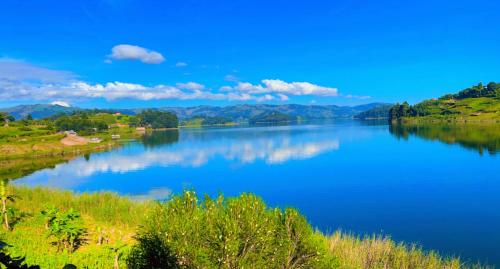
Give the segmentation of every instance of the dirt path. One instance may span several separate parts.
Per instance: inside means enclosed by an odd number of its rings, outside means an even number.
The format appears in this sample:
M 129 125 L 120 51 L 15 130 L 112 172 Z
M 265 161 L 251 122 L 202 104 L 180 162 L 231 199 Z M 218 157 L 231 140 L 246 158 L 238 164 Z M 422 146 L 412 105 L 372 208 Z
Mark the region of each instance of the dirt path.
M 86 138 L 75 135 L 69 135 L 59 141 L 63 144 L 67 146 L 84 145 L 88 144 L 88 140 Z

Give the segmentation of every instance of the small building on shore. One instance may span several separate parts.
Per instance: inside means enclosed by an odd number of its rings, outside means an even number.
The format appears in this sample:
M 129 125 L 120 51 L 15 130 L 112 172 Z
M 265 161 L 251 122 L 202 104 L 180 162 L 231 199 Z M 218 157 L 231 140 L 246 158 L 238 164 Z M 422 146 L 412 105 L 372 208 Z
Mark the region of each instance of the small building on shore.
M 64 135 L 65 134 L 69 136 L 76 136 L 77 134 L 75 131 L 71 130 L 67 131 L 64 131 Z
M 102 142 L 102 139 L 98 138 L 94 138 L 96 137 L 92 138 L 88 141 L 91 143 L 98 143 Z

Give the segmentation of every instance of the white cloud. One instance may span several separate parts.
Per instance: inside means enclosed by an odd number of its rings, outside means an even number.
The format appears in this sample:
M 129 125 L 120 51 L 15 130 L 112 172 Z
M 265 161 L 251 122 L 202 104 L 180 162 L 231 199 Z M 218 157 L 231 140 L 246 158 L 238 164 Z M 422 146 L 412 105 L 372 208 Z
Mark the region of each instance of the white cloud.
M 146 86 L 139 84 L 119 82 L 110 82 L 103 84 L 92 84 L 82 81 L 69 81 L 65 83 L 27 83 L 20 81 L 0 80 L 0 99 L 7 100 L 71 100 L 101 98 L 108 100 L 128 99 L 147 100 L 161 100 L 166 99 L 189 100 L 213 100 L 266 102 L 273 101 L 289 101 L 289 95 L 294 95 L 294 93 L 289 91 L 284 91 L 284 93 L 270 91 L 259 85 L 255 86 L 249 83 L 239 83 L 236 87 L 224 86 L 215 91 L 196 82 L 178 83 L 174 86 L 160 84 L 153 86 Z
M 72 83 L 69 88 L 62 90 L 56 93 L 67 92 L 76 97 L 91 98 L 103 98 L 108 100 L 127 99 L 150 100 L 172 99 L 185 100 L 199 99 L 216 100 L 225 100 L 224 95 L 195 89 L 191 89 L 188 91 L 184 91 L 181 88 L 167 85 L 159 85 L 151 87 L 147 87 L 139 84 L 126 83 L 120 82 L 112 82 L 104 84 L 96 84 L 92 85 L 84 82 L 79 82 L 75 83 Z
M 365 99 L 370 96 L 339 95 L 336 88 L 321 86 L 307 82 L 290 82 L 274 79 L 266 79 L 257 84 L 239 81 L 232 85 L 221 86 L 217 89 L 212 89 L 202 84 L 193 81 L 171 85 L 162 84 L 149 86 L 139 84 L 120 82 L 119 81 L 93 84 L 77 79 L 77 76 L 70 72 L 48 69 L 20 61 L 0 58 L 0 100 L 7 101 L 11 100 L 50 101 L 56 100 L 77 101 L 98 98 L 109 100 L 129 99 L 146 100 L 162 100 L 166 99 L 177 100 L 208 100 L 246 102 L 282 102 L 289 101 L 292 96 L 309 96 L 354 98 Z M 124 59 L 125 55 L 121 54 L 118 58 Z M 230 76 L 229 80 L 236 79 Z
M 177 67 L 186 67 L 188 64 L 185 62 L 178 62 L 174 65 Z
M 256 101 L 259 102 L 271 101 L 275 99 L 275 97 L 269 94 L 266 94 L 262 96 L 256 98 Z
M 226 91 L 232 89 L 236 91 L 245 92 L 251 94 L 273 94 L 292 95 L 299 96 L 312 95 L 330 97 L 338 96 L 338 92 L 337 88 L 327 87 L 321 86 L 307 82 L 286 82 L 281 80 L 273 79 L 266 79 L 261 81 L 262 84 L 256 84 L 256 85 L 246 82 L 238 82 L 237 85 L 231 88 L 225 88 Z
M 71 107 L 71 106 L 68 102 L 62 101 L 54 101 L 50 103 L 52 104 L 50 105 L 56 105 L 66 107 Z
M 288 101 L 289 99 L 290 98 L 286 95 L 282 94 L 277 94 L 278 98 L 279 96 L 280 101 Z
M 206 87 L 204 85 L 197 83 L 193 82 L 190 82 L 186 83 L 177 83 L 176 86 L 181 89 L 196 90 L 202 90 Z
M 162 54 L 158 52 L 146 49 L 138 46 L 125 44 L 121 44 L 113 47 L 111 55 L 109 55 L 110 58 L 116 60 L 138 60 L 144 63 L 149 64 L 157 64 L 162 63 L 165 59 Z
M 370 99 L 371 97 L 372 96 L 367 96 L 363 95 L 363 96 L 358 95 L 354 95 L 349 94 L 342 96 L 349 99 L 362 99 L 360 100 Z

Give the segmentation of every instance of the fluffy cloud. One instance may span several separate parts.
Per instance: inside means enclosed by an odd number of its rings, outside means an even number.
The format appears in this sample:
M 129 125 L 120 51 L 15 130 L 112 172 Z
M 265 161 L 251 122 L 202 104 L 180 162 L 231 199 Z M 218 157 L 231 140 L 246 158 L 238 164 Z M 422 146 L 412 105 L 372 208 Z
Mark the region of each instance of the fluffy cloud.
M 209 89 L 205 89 L 203 85 L 195 83 L 185 83 L 174 86 L 164 85 L 158 85 L 150 87 L 138 84 L 118 82 L 111 82 L 104 84 L 91 84 L 80 81 L 72 82 L 66 85 L 44 84 L 38 85 L 7 83 L 0 81 L 0 99 L 7 100 L 38 100 L 42 101 L 57 99 L 71 100 L 78 99 L 89 99 L 102 98 L 110 101 L 122 99 L 151 100 L 162 100 L 166 99 L 185 100 L 253 101 L 261 102 L 273 100 L 276 98 L 268 94 L 264 95 L 251 95 L 246 93 L 232 92 L 223 93 L 221 92 L 215 92 Z
M 71 106 L 68 102 L 60 101 L 54 101 L 50 103 L 52 104 L 50 105 L 56 105 L 66 107 L 71 107 Z
M 290 98 L 286 95 L 282 94 L 277 94 L 278 98 L 282 101 L 288 101 L 289 99 Z
M 234 77 L 225 80 L 233 80 L 233 85 L 226 85 L 215 90 L 195 82 L 178 83 L 174 85 L 159 85 L 147 86 L 139 84 L 119 82 L 98 83 L 94 84 L 80 80 L 70 72 L 54 70 L 36 66 L 20 61 L 0 58 L 0 100 L 6 101 L 13 100 L 31 100 L 44 101 L 63 100 L 83 100 L 97 98 L 109 100 L 129 99 L 146 100 L 162 100 L 166 99 L 179 100 L 205 100 L 251 102 L 280 102 L 289 101 L 291 96 L 315 96 L 328 97 L 339 96 L 337 89 L 318 85 L 307 82 L 290 82 L 274 79 L 266 79 L 257 84 L 247 82 L 235 81 Z M 157 61 L 152 59 L 156 57 L 154 53 L 139 47 L 127 45 L 118 45 L 113 50 L 113 59 L 139 59 L 146 62 Z M 369 98 L 364 96 L 340 95 L 345 98 Z M 68 104 L 60 101 L 56 101 L 60 105 Z M 138 51 L 130 53 L 129 49 Z
M 48 100 L 61 99 L 65 100 L 102 98 L 108 100 L 128 99 L 147 100 L 178 99 L 176 100 L 211 100 L 242 101 L 270 102 L 268 101 L 289 101 L 289 95 L 306 95 L 304 89 L 297 89 L 282 91 L 271 90 L 260 85 L 255 86 L 249 83 L 238 83 L 236 87 L 226 86 L 222 87 L 217 91 L 207 88 L 203 85 L 195 82 L 178 83 L 174 86 L 166 85 L 146 86 L 139 84 L 119 82 L 110 82 L 103 84 L 92 84 L 81 81 L 69 81 L 66 83 L 26 83 L 19 81 L 0 80 L 0 98 L 6 100 L 17 100 L 21 99 L 38 100 Z M 317 95 L 314 93 L 307 93 L 307 95 Z
M 205 86 L 204 85 L 193 82 L 189 82 L 187 83 L 178 83 L 176 84 L 178 88 L 182 89 L 195 90 L 201 90 L 205 88 Z
M 110 58 L 116 60 L 138 60 L 144 63 L 149 64 L 157 64 L 162 63 L 165 59 L 162 54 L 158 52 L 146 49 L 138 46 L 125 44 L 121 44 L 113 47 L 111 55 L 109 55 Z
M 112 82 L 104 84 L 94 84 L 94 85 L 83 82 L 76 82 L 78 83 L 73 83 L 67 88 L 60 91 L 61 95 L 63 91 L 77 97 L 92 98 L 103 98 L 108 100 L 127 99 L 150 100 L 170 99 L 187 100 L 197 99 L 218 100 L 225 100 L 224 95 L 216 93 L 194 89 L 190 89 L 186 91 L 178 87 L 163 85 L 159 85 L 151 87 L 147 87 L 139 84 L 116 82 Z
M 232 89 L 237 91 L 244 92 L 252 94 L 265 94 L 274 93 L 281 94 L 282 98 L 280 99 L 287 99 L 282 96 L 289 95 L 301 96 L 305 95 L 328 96 L 338 96 L 338 91 L 336 88 L 326 87 L 321 86 L 307 82 L 286 82 L 281 80 L 273 79 L 266 79 L 261 81 L 261 84 L 256 85 L 246 82 L 240 82 L 235 86 L 231 88 L 225 88 L 226 91 Z

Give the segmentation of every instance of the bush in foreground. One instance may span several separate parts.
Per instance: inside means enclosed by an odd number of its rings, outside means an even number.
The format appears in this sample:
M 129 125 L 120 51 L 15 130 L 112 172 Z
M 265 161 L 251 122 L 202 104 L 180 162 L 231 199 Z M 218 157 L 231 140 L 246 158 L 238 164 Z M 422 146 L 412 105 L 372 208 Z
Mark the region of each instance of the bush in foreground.
M 267 208 L 261 199 L 251 194 L 244 194 L 237 198 L 225 199 L 220 195 L 215 201 L 207 197 L 201 203 L 193 192 L 186 192 L 181 196 L 174 197 L 171 201 L 159 205 L 153 213 L 152 218 L 148 218 L 138 234 L 137 238 L 139 242 L 133 250 L 128 260 L 128 268 L 330 268 L 334 266 L 333 257 L 328 253 L 327 246 L 321 235 L 315 233 L 312 228 L 302 216 L 294 209 L 279 210 Z

